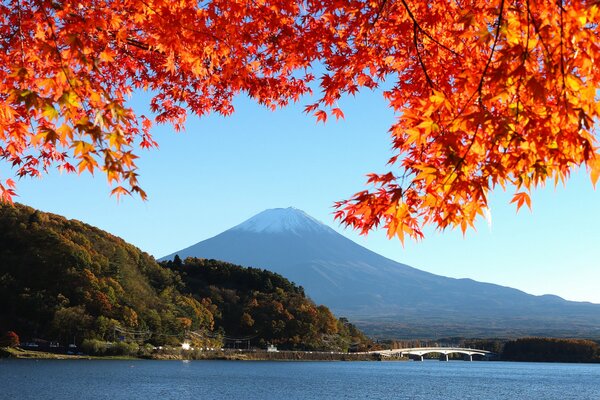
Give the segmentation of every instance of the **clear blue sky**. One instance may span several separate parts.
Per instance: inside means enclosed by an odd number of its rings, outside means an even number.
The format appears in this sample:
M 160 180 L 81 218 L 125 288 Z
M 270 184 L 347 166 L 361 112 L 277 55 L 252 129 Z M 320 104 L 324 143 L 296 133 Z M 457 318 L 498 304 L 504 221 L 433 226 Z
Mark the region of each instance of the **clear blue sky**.
M 268 208 L 293 206 L 301 209 L 366 247 L 392 259 L 433 273 L 453 277 L 468 278 L 514 287 L 533 294 L 556 294 L 568 299 L 600 303 L 600 190 L 594 191 L 585 173 L 577 173 L 565 187 L 548 187 L 533 193 L 533 212 L 523 209 L 517 214 L 510 202 L 511 193 L 495 192 L 491 198 L 493 224 L 490 228 L 485 221 L 479 221 L 477 231 L 469 231 L 465 237 L 458 231 L 437 232 L 429 229 L 423 242 L 407 241 L 404 248 L 397 240 L 388 240 L 383 232 L 375 232 L 364 238 L 340 226 L 332 219 L 332 204 L 364 188 L 365 173 L 385 171 L 390 144 L 387 130 L 395 118 L 379 95 L 368 92 L 342 102 L 346 120 L 317 125 L 314 119 L 302 113 L 304 103 L 272 113 L 244 99 L 238 99 L 235 114 L 230 118 L 211 117 L 200 120 L 190 117 L 185 133 L 175 134 L 169 126 L 159 126 L 153 130 L 161 149 L 141 152 L 140 171 L 142 185 L 149 195 L 149 200 L 144 202 L 137 198 L 124 198 L 119 202 L 109 195 L 109 188 L 103 175 L 61 175 L 54 172 L 40 180 L 22 180 L 18 182 L 19 202 L 44 210 L 80 220 L 108 231 L 159 257 L 213 236 Z M 136 110 L 143 111 L 143 99 L 133 101 Z M 3 164 L 2 176 L 7 172 Z

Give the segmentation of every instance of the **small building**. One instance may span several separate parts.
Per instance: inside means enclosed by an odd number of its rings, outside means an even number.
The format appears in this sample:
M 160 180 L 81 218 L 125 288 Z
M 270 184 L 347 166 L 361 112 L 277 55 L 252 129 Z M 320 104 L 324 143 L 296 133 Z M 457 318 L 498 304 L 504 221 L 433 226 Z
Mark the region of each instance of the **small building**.
M 278 352 L 278 350 L 276 346 L 271 344 L 270 343 L 267 347 L 267 352 Z

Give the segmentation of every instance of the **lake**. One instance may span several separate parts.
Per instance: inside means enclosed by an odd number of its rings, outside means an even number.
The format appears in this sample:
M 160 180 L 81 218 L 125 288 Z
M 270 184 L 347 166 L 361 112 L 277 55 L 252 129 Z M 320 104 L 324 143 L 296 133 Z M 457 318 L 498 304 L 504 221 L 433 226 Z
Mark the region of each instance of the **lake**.
M 250 361 L 159 361 L 85 360 L 18 360 L 0 359 L 0 399 L 58 399 L 62 400 L 79 399 L 145 399 L 242 399 L 246 400 L 279 399 L 483 399 L 533 399 L 556 400 L 575 399 L 600 400 L 600 364 L 576 364 L 440 361 L 410 362 L 272 362 Z

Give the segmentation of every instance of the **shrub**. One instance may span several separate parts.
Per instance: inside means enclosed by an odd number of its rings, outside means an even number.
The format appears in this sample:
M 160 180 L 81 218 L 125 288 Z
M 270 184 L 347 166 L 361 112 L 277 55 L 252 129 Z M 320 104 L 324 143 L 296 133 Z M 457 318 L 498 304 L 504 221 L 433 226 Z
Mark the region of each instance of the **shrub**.
M 15 347 L 19 346 L 20 342 L 19 337 L 16 333 L 12 331 L 7 331 L 0 339 L 0 346 L 5 347 Z
M 100 356 L 105 355 L 111 344 L 106 342 L 94 339 L 86 339 L 82 342 L 81 347 L 82 351 L 86 354 Z
M 110 350 L 111 350 L 109 354 L 113 355 L 132 356 L 137 356 L 139 349 L 139 345 L 136 343 L 130 343 L 122 341 L 120 342 L 114 343 Z

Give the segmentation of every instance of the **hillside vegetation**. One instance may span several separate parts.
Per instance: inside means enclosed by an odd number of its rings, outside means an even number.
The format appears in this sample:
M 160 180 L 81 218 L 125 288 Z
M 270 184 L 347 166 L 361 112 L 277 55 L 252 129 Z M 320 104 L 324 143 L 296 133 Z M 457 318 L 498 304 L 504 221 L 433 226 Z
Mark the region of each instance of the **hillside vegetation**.
M 245 268 L 217 261 L 195 259 L 159 264 L 152 257 L 117 237 L 83 223 L 16 204 L 12 206 L 2 204 L 0 210 L 0 332 L 15 331 L 23 341 L 38 338 L 65 343 L 116 341 L 139 344 L 150 343 L 155 345 L 180 343 L 184 339 L 195 341 L 200 345 L 222 345 L 225 338 L 233 336 L 250 337 L 252 345 L 276 344 L 287 349 L 347 350 L 352 344 L 362 349 L 371 342 L 347 321 L 336 319 L 325 306 L 317 306 L 305 296 L 303 290 L 279 275 L 261 270 Z
M 231 336 L 257 338 L 261 347 L 268 343 L 276 344 L 284 348 L 312 350 L 325 349 L 348 349 L 365 350 L 370 342 L 358 329 L 344 318 L 337 319 L 325 305 L 318 306 L 306 297 L 302 288 L 295 285 L 280 275 L 269 271 L 252 268 L 244 268 L 219 261 L 194 258 L 188 258 L 182 262 L 162 262 L 163 266 L 180 274 L 185 284 L 183 291 L 197 299 L 209 299 L 212 306 L 215 325 Z

